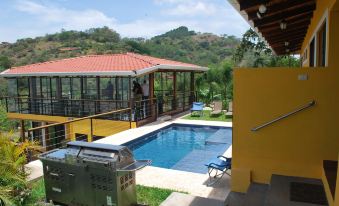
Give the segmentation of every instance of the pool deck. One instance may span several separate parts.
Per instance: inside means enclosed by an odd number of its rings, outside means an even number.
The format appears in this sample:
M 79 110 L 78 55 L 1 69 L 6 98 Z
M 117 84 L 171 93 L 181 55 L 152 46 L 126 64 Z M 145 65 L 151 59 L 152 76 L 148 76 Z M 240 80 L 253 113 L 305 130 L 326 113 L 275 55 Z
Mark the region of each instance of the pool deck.
M 221 200 L 225 200 L 230 190 L 230 176 L 226 175 L 218 182 L 212 186 L 207 186 L 208 176 L 207 174 L 202 174 L 162 168 L 150 166 L 148 166 L 137 172 L 137 184 L 154 187 L 170 189 L 188 193 L 192 195 Z M 186 120 L 177 118 L 172 120 L 164 122 L 159 121 L 134 129 L 130 129 L 108 137 L 95 141 L 97 143 L 120 145 L 138 138 L 149 133 L 167 126 L 174 123 L 181 124 L 187 124 L 211 126 L 215 126 L 232 127 L 232 122 L 205 121 L 199 120 Z M 31 173 L 28 180 L 34 180 L 43 176 L 41 161 L 37 160 L 26 165 L 26 167 Z M 228 157 L 232 157 L 232 147 L 231 145 L 223 155 Z

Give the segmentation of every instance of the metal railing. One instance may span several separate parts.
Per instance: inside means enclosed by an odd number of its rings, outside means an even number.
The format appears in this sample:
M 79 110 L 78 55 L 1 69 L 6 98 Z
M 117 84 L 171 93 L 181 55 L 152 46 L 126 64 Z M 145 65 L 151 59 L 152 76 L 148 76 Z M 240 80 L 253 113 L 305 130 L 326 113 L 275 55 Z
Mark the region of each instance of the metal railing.
M 145 119 L 153 115 L 157 116 L 171 112 L 184 111 L 189 108 L 194 100 L 195 96 L 193 92 L 184 92 L 182 93 L 176 93 L 176 96 L 172 95 L 160 95 L 152 99 L 145 99 L 136 101 L 134 100 L 104 100 L 82 99 L 58 99 L 23 97 L 0 97 L 0 100 L 5 107 L 8 113 L 32 114 L 41 115 L 74 117 L 79 118 L 111 111 L 128 108 L 132 108 L 133 120 L 136 121 Z
M 67 143 L 73 140 L 82 141 L 94 141 L 128 129 L 132 128 L 132 112 L 131 108 L 116 110 L 100 114 L 88 116 L 89 117 L 78 118 L 64 122 L 51 124 L 28 129 L 27 134 L 27 139 L 35 144 L 39 146 L 34 148 L 37 150 L 31 152 L 30 159 L 35 159 L 39 153 L 66 146 Z
M 58 99 L 42 98 L 20 97 L 1 97 L 2 101 L 6 107 L 7 112 L 44 115 L 55 116 L 81 117 L 107 112 L 109 111 L 127 108 L 129 107 L 129 101 L 125 100 L 103 100 L 81 99 Z
M 315 106 L 316 103 L 315 100 L 312 100 L 312 101 L 301 107 L 293 111 L 278 117 L 274 119 L 259 126 L 253 128 L 250 130 L 254 132 L 266 127 L 273 124 L 286 118 L 293 115 L 298 113 L 311 107 Z

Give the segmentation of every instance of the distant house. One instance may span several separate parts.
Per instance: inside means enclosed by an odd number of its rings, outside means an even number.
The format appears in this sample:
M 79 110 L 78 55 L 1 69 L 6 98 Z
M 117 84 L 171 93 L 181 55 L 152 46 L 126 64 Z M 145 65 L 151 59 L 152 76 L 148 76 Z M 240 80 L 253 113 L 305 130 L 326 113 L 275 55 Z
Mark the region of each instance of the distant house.
M 31 121 L 33 127 L 53 123 L 66 121 L 70 119 L 89 116 L 126 108 L 132 108 L 132 117 L 120 116 L 119 120 L 124 121 L 129 120 L 133 125 L 138 126 L 155 120 L 158 116 L 177 113 L 188 109 L 195 98 L 195 73 L 205 72 L 207 68 L 191 64 L 132 53 L 101 55 L 93 55 L 53 61 L 11 68 L 0 74 L 7 80 L 8 88 L 8 95 L 2 99 L 6 106 L 9 118 L 24 121 Z M 144 80 L 148 90 L 142 99 L 141 91 Z M 73 130 L 73 135 L 82 132 Z M 56 129 L 64 131 L 65 127 Z M 134 81 L 139 83 L 134 85 Z M 104 136 L 109 134 L 100 134 Z
M 59 48 L 59 51 L 63 52 L 72 51 L 80 50 L 82 48 L 76 47 L 61 47 L 63 48 Z

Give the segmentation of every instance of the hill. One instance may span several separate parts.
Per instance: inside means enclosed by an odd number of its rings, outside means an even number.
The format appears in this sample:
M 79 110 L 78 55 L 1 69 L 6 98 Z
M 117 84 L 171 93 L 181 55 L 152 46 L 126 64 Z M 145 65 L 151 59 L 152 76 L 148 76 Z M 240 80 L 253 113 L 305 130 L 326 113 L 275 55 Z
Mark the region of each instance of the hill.
M 68 31 L 62 30 L 61 32 L 53 34 L 48 34 L 42 37 L 21 39 L 14 43 L 10 43 L 4 42 L 0 44 L 0 71 L 11 66 L 17 66 L 53 60 L 92 54 L 104 54 L 128 52 L 134 52 L 191 63 L 199 64 L 203 66 L 214 64 L 218 64 L 232 55 L 236 48 L 240 44 L 240 40 L 232 36 L 222 36 L 206 33 L 198 33 L 194 31 L 189 31 L 188 27 L 180 27 L 163 34 L 149 39 L 137 38 L 123 38 L 115 31 L 107 27 L 95 28 L 84 31 Z

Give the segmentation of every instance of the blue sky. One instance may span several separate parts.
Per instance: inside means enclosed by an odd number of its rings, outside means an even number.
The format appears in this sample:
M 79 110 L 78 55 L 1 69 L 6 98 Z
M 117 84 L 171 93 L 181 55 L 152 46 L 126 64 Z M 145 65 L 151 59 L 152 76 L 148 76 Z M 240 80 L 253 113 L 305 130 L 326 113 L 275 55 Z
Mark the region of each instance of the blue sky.
M 8 41 L 13 42 L 21 38 L 34 37 L 52 33 L 58 32 L 62 29 L 71 30 L 84 30 L 95 27 L 107 26 L 115 30 L 124 37 L 142 37 L 149 38 L 153 36 L 158 35 L 180 26 L 186 26 L 190 29 L 200 32 L 209 32 L 217 34 L 223 34 L 234 35 L 239 37 L 250 27 L 226 0 L 0 0 L 0 7 L 2 10 L 0 13 L 0 42 Z

